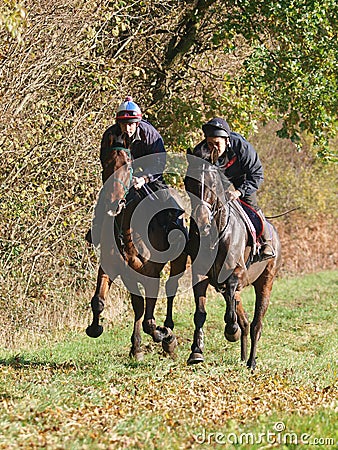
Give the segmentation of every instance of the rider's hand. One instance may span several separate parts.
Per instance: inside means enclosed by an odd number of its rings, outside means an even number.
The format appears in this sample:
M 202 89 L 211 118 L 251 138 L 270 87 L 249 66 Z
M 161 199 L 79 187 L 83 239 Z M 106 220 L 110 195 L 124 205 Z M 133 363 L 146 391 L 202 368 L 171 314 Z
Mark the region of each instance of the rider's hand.
M 146 183 L 146 181 L 144 177 L 133 177 L 133 185 L 137 191 L 139 189 Z
M 232 201 L 236 200 L 241 196 L 241 192 L 238 190 L 234 190 L 236 191 L 228 191 L 228 197 L 230 201 Z

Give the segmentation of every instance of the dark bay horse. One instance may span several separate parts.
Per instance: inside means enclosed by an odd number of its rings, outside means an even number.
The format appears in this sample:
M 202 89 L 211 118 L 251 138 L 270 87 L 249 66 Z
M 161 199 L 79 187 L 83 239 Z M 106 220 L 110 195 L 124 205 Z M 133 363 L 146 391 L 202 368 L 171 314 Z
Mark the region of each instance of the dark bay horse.
M 185 179 L 185 188 L 189 195 L 192 207 L 189 237 L 189 252 L 192 258 L 192 275 L 195 304 L 194 324 L 195 328 L 188 364 L 196 364 L 204 361 L 203 350 L 203 328 L 206 318 L 206 292 L 209 284 L 222 294 L 226 303 L 224 336 L 230 342 L 241 341 L 241 360 L 247 362 L 247 366 L 253 370 L 256 366 L 256 354 L 258 341 L 261 335 L 263 319 L 268 307 L 273 283 L 281 263 L 281 248 L 277 232 L 271 224 L 273 242 L 276 254 L 275 258 L 259 262 L 252 262 L 252 244 L 250 234 L 243 219 L 234 204 L 227 197 L 227 191 L 232 185 L 216 167 L 210 163 L 210 154 L 193 154 L 189 151 L 187 156 L 188 160 L 188 167 Z M 240 295 L 242 289 L 251 284 L 255 289 L 255 307 L 253 320 L 250 325 L 247 314 L 243 307 Z M 251 339 L 251 350 L 247 360 L 248 347 L 247 343 L 249 331 Z
M 178 282 L 185 270 L 187 255 L 178 247 L 173 249 L 163 227 L 159 222 L 156 213 L 151 217 L 147 217 L 147 211 L 151 213 L 153 202 L 147 195 L 142 197 L 132 186 L 132 173 L 131 158 L 129 150 L 121 147 L 112 148 L 111 154 L 104 168 L 103 175 L 104 186 L 101 192 L 96 208 L 96 218 L 93 222 L 92 233 L 97 234 L 96 239 L 100 246 L 100 267 L 98 273 L 96 290 L 91 302 L 93 321 L 86 331 L 87 335 L 94 338 L 102 335 L 103 329 L 99 321 L 109 289 L 114 279 L 119 276 L 130 293 L 134 316 L 134 326 L 132 335 L 130 355 L 138 360 L 142 359 L 143 355 L 141 347 L 141 329 L 152 337 L 155 342 L 162 342 L 163 350 L 172 355 L 177 344 L 176 338 L 173 332 L 174 324 L 172 316 L 173 301 L 178 288 Z M 161 270 L 170 260 L 170 274 L 165 286 L 167 301 L 167 313 L 163 328 L 156 325 L 154 314 L 155 307 L 159 291 Z M 129 195 L 133 190 L 133 196 L 130 200 Z M 139 286 L 144 289 L 144 296 Z M 136 219 L 132 221 L 135 214 Z

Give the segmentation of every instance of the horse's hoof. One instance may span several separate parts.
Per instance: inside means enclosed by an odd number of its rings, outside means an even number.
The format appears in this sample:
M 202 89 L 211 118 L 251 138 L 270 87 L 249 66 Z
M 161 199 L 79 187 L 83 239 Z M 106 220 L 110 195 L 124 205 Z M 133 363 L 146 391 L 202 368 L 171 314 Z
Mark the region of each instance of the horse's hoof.
M 178 345 L 177 340 L 175 335 L 172 335 L 168 338 L 166 338 L 162 340 L 162 347 L 165 352 L 169 354 L 173 354 L 175 349 L 177 346 Z
M 162 342 L 163 340 L 163 334 L 159 332 L 157 331 L 159 330 L 155 330 L 153 334 L 152 335 L 153 341 L 157 343 Z
M 144 358 L 144 354 L 143 352 L 139 352 L 133 353 L 131 350 L 130 355 L 130 357 L 134 359 L 135 361 L 139 362 L 143 360 Z
M 147 320 L 142 323 L 142 327 L 144 332 L 145 333 L 149 335 L 153 336 L 156 330 L 156 324 L 154 320 Z
M 240 339 L 241 335 L 241 329 L 238 327 L 236 332 L 232 334 L 228 333 L 225 328 L 224 334 L 225 338 L 230 342 L 236 342 Z
M 103 326 L 99 325 L 91 325 L 87 327 L 86 332 L 87 335 L 92 338 L 96 338 L 100 336 L 102 334 L 103 330 Z
M 165 327 L 163 327 L 157 326 L 152 335 L 154 343 L 155 342 L 163 342 L 164 339 L 170 340 L 172 334 L 171 330 L 169 330 Z
M 202 353 L 196 353 L 192 352 L 189 357 L 187 364 L 190 365 L 196 364 L 204 362 L 204 358 Z
M 253 371 L 254 370 L 256 369 L 256 360 L 255 358 L 251 360 L 250 358 L 247 362 L 247 368 Z

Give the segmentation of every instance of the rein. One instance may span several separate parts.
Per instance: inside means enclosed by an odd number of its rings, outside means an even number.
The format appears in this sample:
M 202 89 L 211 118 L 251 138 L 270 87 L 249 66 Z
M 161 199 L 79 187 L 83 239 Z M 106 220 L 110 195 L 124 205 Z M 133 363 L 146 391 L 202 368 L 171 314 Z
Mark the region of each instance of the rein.
M 130 173 L 129 184 L 127 185 L 122 181 L 119 179 L 115 177 L 113 177 L 113 181 L 117 182 L 121 184 L 124 190 L 124 198 L 126 198 L 127 194 L 128 194 L 132 179 L 132 168 L 129 169 Z

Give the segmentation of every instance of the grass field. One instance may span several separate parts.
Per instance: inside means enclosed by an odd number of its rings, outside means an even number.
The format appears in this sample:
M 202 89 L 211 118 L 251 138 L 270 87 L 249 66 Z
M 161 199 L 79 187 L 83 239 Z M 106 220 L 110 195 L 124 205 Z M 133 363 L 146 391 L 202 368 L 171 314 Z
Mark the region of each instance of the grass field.
M 239 344 L 225 342 L 223 335 L 224 301 L 210 289 L 205 336 L 205 364 L 190 367 L 186 365 L 192 338 L 193 301 L 186 297 L 177 300 L 175 307 L 176 332 L 179 342 L 176 359 L 172 359 L 164 356 L 160 346 L 151 342 L 149 337 L 144 334 L 145 360 L 137 363 L 128 358 L 132 325 L 131 311 L 127 315 L 127 319 L 106 329 L 103 335 L 95 341 L 87 338 L 82 327 L 59 337 L 53 336 L 30 349 L 28 344 L 14 350 L 0 349 L 0 449 L 137 449 L 197 449 L 201 448 L 250 449 L 276 448 L 281 449 L 319 448 L 335 449 L 338 445 L 338 434 L 336 424 L 338 420 L 338 349 L 337 324 L 338 272 L 330 271 L 288 279 L 279 279 L 275 284 L 271 303 L 264 322 L 263 334 L 258 349 L 257 370 L 252 374 L 239 360 Z M 250 288 L 244 295 L 244 302 L 251 318 L 253 305 L 253 293 Z M 156 316 L 158 324 L 163 318 L 160 300 Z

